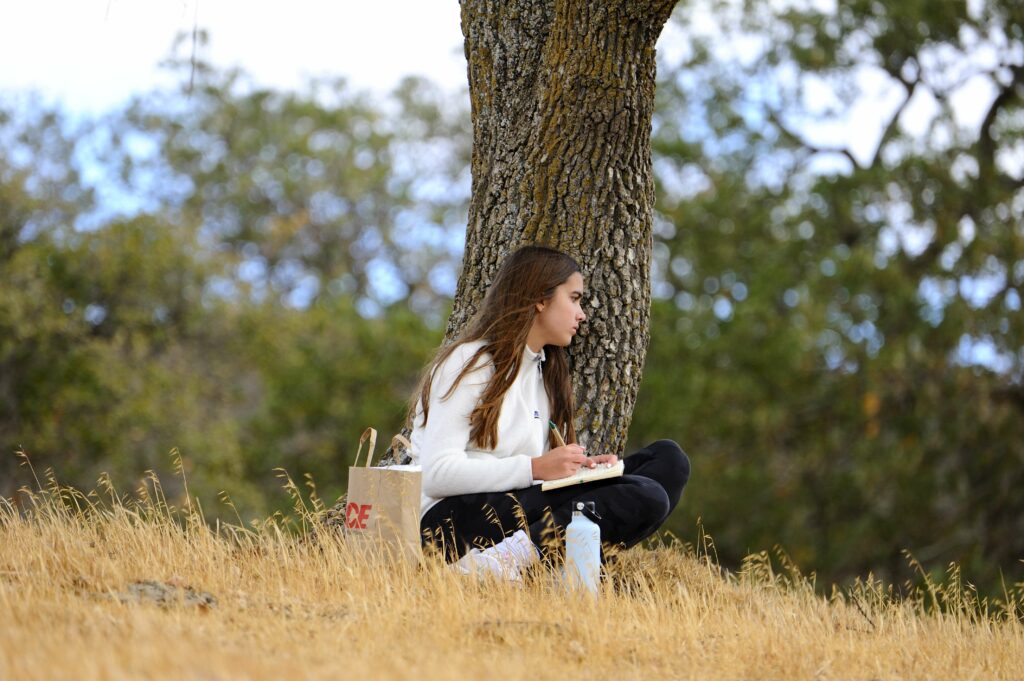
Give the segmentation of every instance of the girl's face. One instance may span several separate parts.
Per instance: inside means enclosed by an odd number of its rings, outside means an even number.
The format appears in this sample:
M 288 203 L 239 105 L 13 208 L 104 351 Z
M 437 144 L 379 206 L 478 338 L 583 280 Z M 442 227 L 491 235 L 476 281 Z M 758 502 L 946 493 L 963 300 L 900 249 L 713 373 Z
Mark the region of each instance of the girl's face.
M 580 304 L 584 291 L 583 276 L 577 272 L 556 288 L 551 298 L 537 304 L 537 314 L 533 322 L 528 341 L 531 346 L 538 349 L 547 344 L 562 346 L 568 346 L 577 332 L 580 323 L 587 319 Z

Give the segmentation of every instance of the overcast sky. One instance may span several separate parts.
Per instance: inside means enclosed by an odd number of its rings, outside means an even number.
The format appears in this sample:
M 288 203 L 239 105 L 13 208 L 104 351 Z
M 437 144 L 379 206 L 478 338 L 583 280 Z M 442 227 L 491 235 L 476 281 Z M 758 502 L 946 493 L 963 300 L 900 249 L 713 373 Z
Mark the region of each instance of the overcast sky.
M 259 85 L 284 89 L 300 88 L 310 76 L 346 77 L 354 87 L 387 93 L 406 75 L 419 73 L 451 92 L 466 86 L 458 0 L 388 0 L 381 3 L 363 0 L 106 0 L 0 0 L 0 97 L 13 91 L 37 90 L 48 103 L 60 103 L 75 113 L 98 113 L 117 107 L 133 94 L 173 83 L 174 76 L 156 66 L 168 54 L 176 35 L 197 25 L 210 31 L 211 43 L 202 56 L 220 67 L 241 66 Z M 861 161 L 870 158 L 888 118 L 902 99 L 902 91 L 877 69 L 865 69 L 860 75 L 861 98 L 848 114 L 824 123 L 800 125 L 811 140 L 819 144 L 848 146 Z M 961 122 L 975 128 L 995 94 L 989 81 L 975 77 L 950 98 Z M 920 133 L 938 109 L 934 99 L 922 91 L 905 111 L 902 120 L 905 127 Z M 680 29 L 670 23 L 659 40 L 658 51 L 671 57 L 684 43 Z M 700 26 L 701 15 L 687 17 L 693 26 Z
M 210 31 L 211 43 L 205 56 L 218 66 L 240 66 L 261 85 L 283 88 L 299 88 L 308 76 L 345 76 L 356 86 L 387 93 L 405 74 L 420 74 L 453 91 L 466 83 L 458 0 L 390 0 L 386 2 L 305 0 L 278 1 L 244 0 L 3 0 L 0 27 L 0 93 L 35 89 L 49 102 L 59 102 L 81 113 L 96 113 L 113 108 L 132 95 L 172 81 L 155 67 L 168 54 L 176 34 L 197 25 Z

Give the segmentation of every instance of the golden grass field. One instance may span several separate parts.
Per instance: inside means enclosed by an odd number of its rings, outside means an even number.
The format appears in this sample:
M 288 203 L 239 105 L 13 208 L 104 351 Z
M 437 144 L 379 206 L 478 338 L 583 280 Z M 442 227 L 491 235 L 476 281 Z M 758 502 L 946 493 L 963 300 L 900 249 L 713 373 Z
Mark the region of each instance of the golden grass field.
M 902 600 L 871 579 L 825 597 L 816 594 L 810 580 L 763 554 L 749 557 L 739 574 L 724 576 L 704 549 L 667 541 L 625 551 L 611 568 L 597 600 L 561 592 L 553 574 L 539 574 L 520 587 L 459 577 L 431 559 L 421 567 L 396 564 L 355 551 L 339 534 L 310 532 L 322 505 L 298 506 L 296 515 L 243 526 L 205 523 L 192 502 L 176 507 L 166 503 L 155 475 L 131 498 L 118 497 L 110 487 L 87 495 L 49 483 L 0 505 L 0 679 L 411 679 L 1024 679 L 1024 631 L 1021 584 L 998 602 L 979 601 L 952 568 L 948 579 Z M 163 594 L 164 603 L 140 595 Z

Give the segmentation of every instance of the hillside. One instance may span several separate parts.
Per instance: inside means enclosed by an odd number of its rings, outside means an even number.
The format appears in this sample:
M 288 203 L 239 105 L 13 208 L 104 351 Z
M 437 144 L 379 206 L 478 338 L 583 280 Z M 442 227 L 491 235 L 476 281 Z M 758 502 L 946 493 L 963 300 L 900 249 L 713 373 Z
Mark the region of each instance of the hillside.
M 781 571 L 767 555 L 750 556 L 740 574 L 725 576 L 708 555 L 708 542 L 697 548 L 668 540 L 622 553 L 610 570 L 598 600 L 563 594 L 550 574 L 535 575 L 524 588 L 457 578 L 432 560 L 417 569 L 360 555 L 337 534 L 312 532 L 313 509 L 252 525 L 206 527 L 196 507 L 175 508 L 165 502 L 155 477 L 131 499 L 112 492 L 86 494 L 55 486 L 0 503 L 0 679 L 243 678 L 452 678 L 554 679 L 585 678 L 772 679 L 1024 679 L 1024 632 L 1019 585 L 1000 603 L 978 602 L 953 568 L 947 581 L 900 600 L 885 586 L 871 581 L 824 598 L 792 567 Z

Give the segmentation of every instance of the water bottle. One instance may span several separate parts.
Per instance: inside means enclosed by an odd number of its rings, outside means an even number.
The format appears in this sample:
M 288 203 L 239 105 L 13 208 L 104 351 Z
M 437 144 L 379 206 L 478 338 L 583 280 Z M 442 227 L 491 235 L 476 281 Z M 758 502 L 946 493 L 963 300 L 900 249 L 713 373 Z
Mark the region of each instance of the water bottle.
M 594 502 L 579 502 L 574 503 L 572 519 L 566 530 L 565 580 L 568 590 L 584 590 L 597 596 L 600 580 L 600 527 L 592 520 L 601 518 L 596 512 Z

